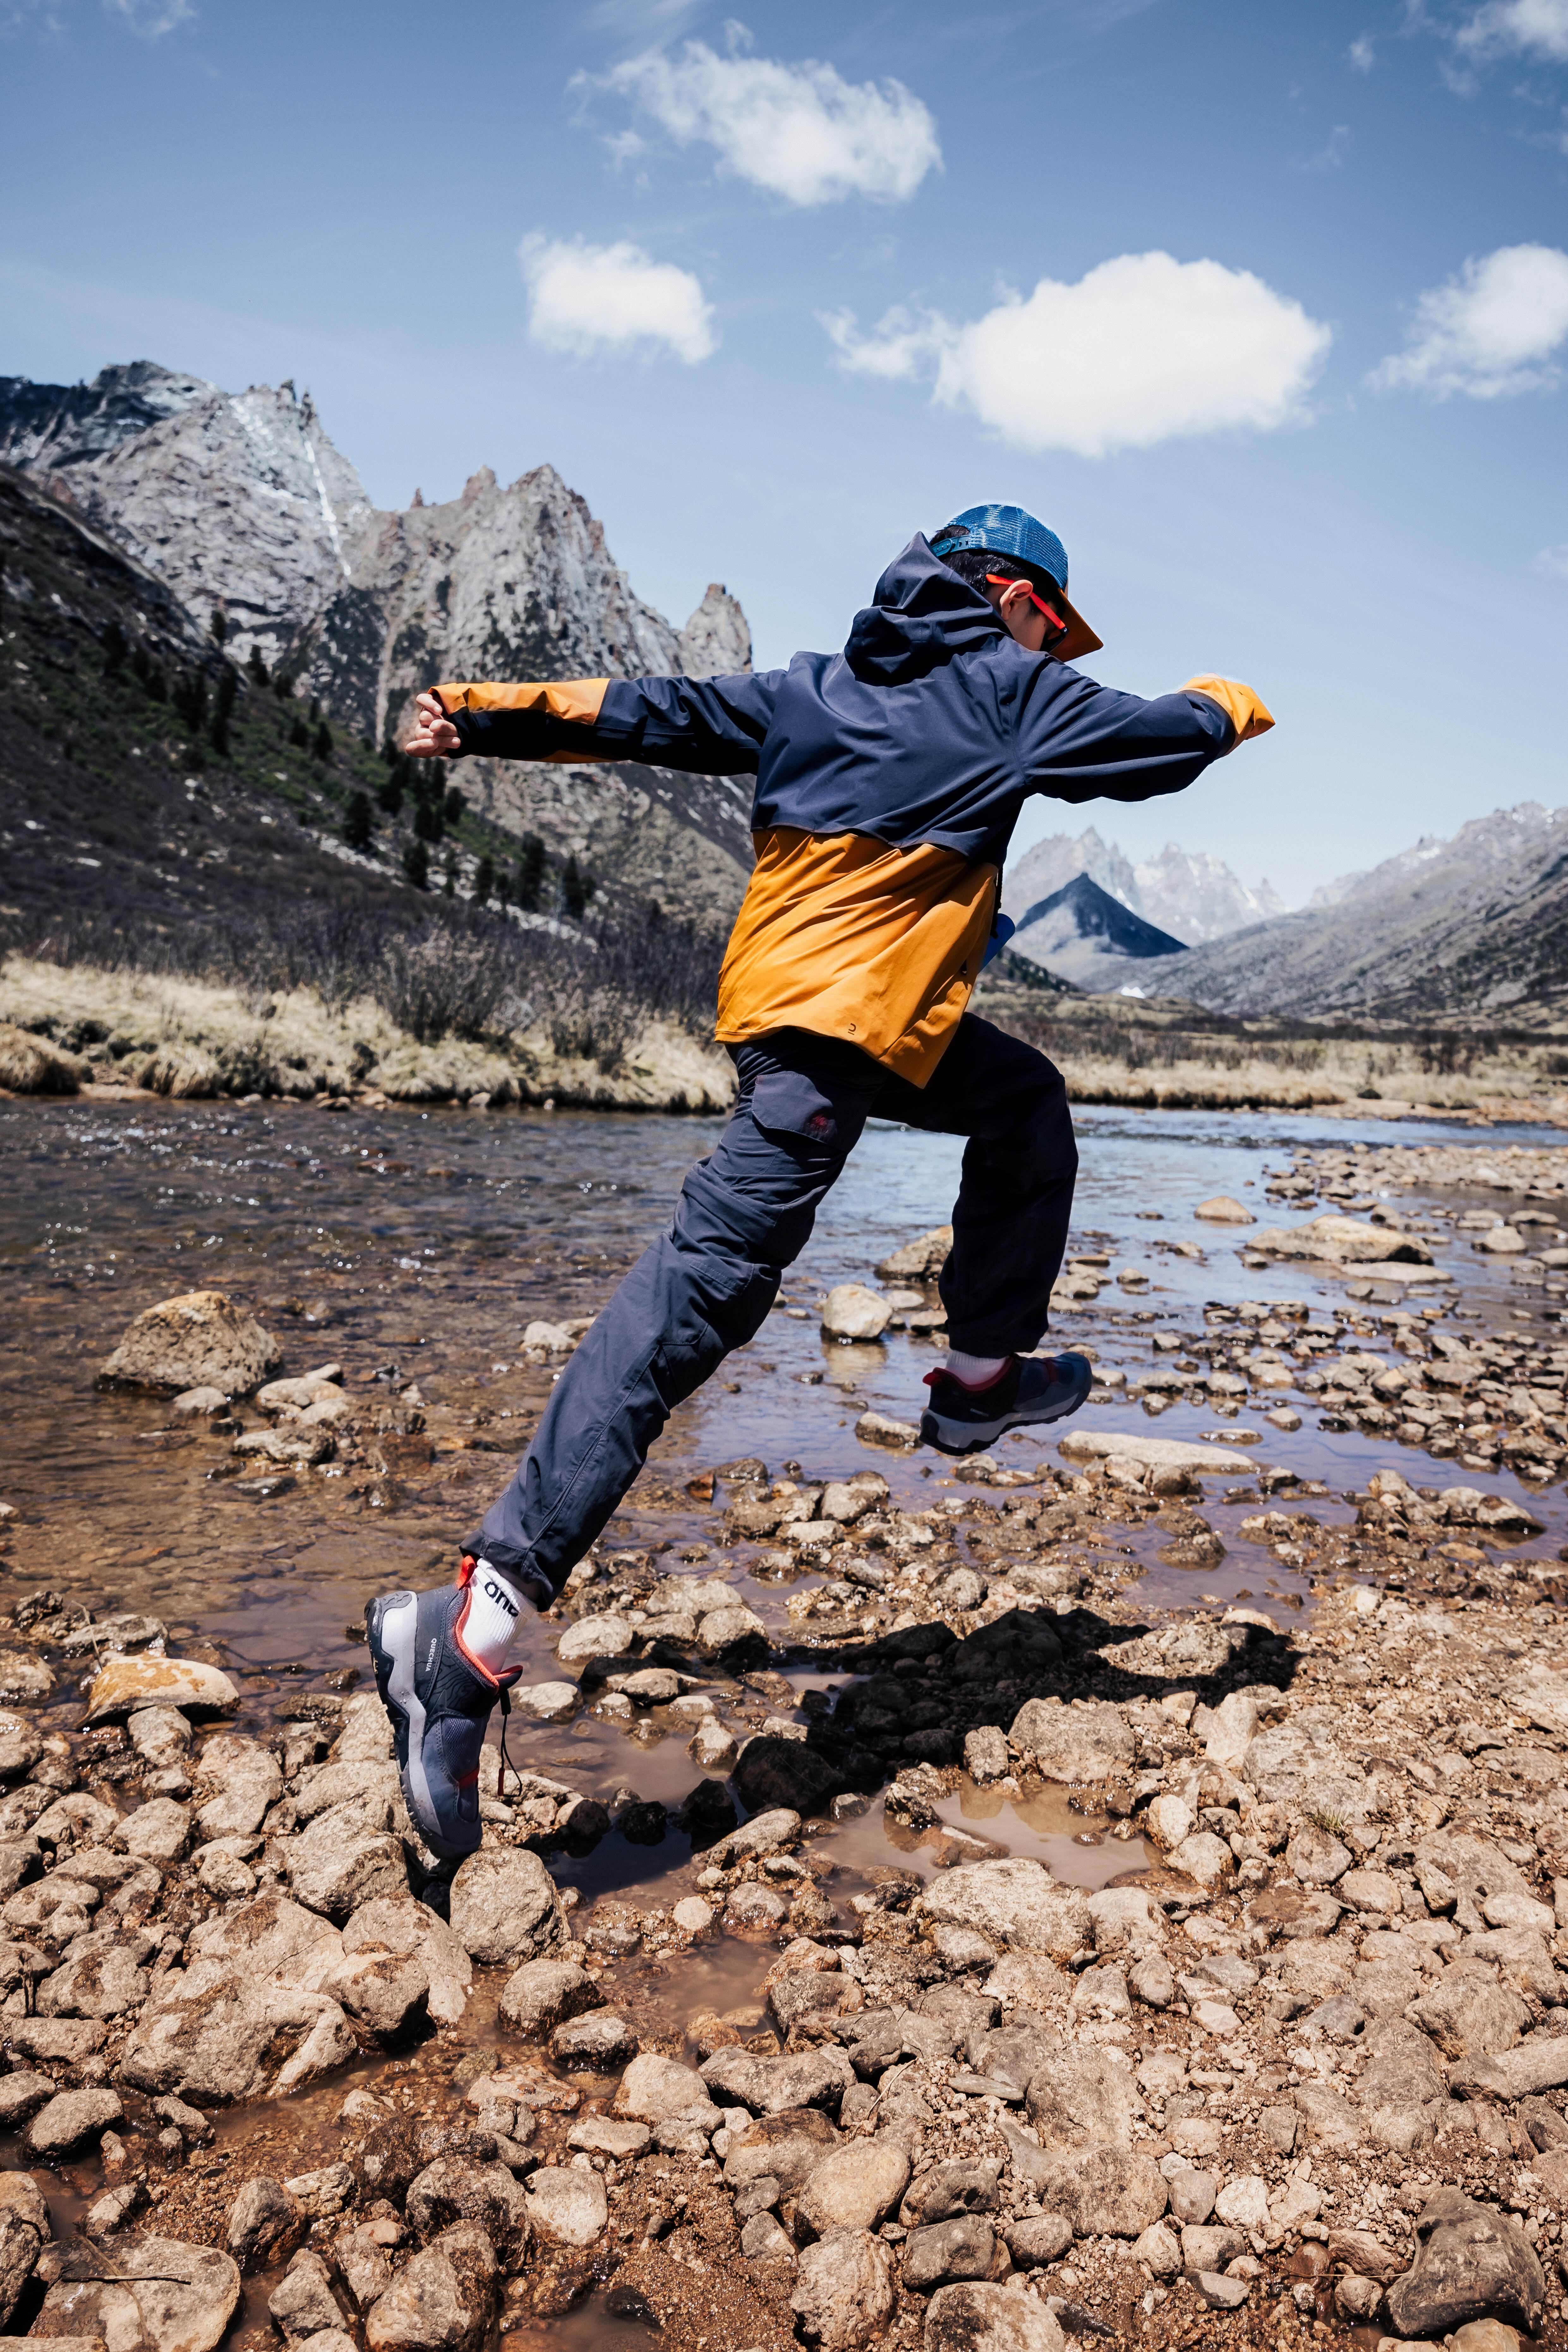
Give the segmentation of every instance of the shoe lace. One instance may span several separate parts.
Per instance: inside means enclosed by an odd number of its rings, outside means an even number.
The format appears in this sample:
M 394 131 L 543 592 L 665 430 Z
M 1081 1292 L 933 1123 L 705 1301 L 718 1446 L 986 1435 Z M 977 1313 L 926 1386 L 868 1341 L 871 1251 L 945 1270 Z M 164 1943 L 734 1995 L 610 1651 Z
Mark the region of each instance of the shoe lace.
M 521 1775 L 515 1767 L 511 1766 L 507 1747 L 507 1727 L 510 1710 L 510 1695 L 508 1687 L 502 1686 L 500 1692 L 500 1706 L 501 1720 L 500 1741 L 500 1769 L 498 1780 L 498 1798 L 503 1798 L 506 1774 L 509 1769 L 519 1781 L 521 1790 Z

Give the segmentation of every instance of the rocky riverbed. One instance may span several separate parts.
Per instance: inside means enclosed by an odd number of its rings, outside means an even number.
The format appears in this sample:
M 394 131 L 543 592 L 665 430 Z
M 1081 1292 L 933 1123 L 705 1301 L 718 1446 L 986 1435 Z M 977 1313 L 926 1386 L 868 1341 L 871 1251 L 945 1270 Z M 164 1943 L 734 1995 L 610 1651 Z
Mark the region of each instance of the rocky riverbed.
M 735 1375 L 672 1433 L 527 1650 L 528 1672 L 481 1779 L 482 1850 L 454 1874 L 436 1867 L 408 1824 L 354 1620 L 362 1599 L 398 1575 L 431 1581 L 528 1429 L 655 1197 L 540 1206 L 507 1325 L 465 1269 L 396 1284 L 398 1150 L 335 1172 L 304 1127 L 320 1176 L 298 1212 L 264 1196 L 282 1147 L 196 1125 L 163 1135 L 167 1190 L 204 1162 L 223 1291 L 176 1289 L 139 1326 L 147 1275 L 180 1255 L 108 1229 L 57 1129 L 49 1231 L 23 1272 L 56 1440 L 8 1464 L 0 1657 L 0 1956 L 5 1961 L 0 2326 L 137 2347 L 477 2347 L 494 2336 L 783 2347 L 1049 2347 L 1072 2336 L 1173 2345 L 1567 2342 L 1568 1647 L 1563 1637 L 1552 1223 L 1568 1154 L 1502 1145 L 1236 1151 L 1224 1193 L 1194 1157 L 1180 1198 L 1132 1167 L 1084 1197 L 1057 1329 L 1096 1357 L 1097 1399 L 1056 1446 L 1017 1440 L 957 1466 L 910 1448 L 903 1395 L 942 1329 L 930 1239 L 853 1194 Z M 444 1131 L 442 1187 L 460 1182 L 471 1129 Z M 307 1293 L 296 1263 L 325 1223 L 332 1246 Z M 1329 1214 L 1373 1237 L 1289 1239 Z M 138 1279 L 89 1276 L 122 1241 Z M 351 1237 L 356 1187 L 379 1202 Z

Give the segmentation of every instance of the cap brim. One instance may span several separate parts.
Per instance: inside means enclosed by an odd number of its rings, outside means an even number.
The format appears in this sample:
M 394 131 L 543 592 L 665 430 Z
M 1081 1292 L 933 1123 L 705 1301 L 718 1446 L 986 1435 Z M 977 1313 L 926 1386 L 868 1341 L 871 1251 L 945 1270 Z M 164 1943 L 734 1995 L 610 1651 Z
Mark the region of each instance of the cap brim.
M 1074 662 L 1102 647 L 1103 642 L 1088 625 L 1061 591 L 1053 591 L 1053 596 L 1068 618 L 1068 625 L 1066 636 L 1048 648 L 1054 657 L 1063 662 Z

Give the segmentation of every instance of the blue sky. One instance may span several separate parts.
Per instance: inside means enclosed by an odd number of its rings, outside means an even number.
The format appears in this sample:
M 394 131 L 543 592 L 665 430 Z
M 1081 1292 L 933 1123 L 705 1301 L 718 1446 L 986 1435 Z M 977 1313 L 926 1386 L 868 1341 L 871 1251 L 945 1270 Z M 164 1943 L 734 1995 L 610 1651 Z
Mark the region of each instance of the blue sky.
M 70 382 L 110 361 L 149 356 L 236 388 L 295 377 L 381 504 L 451 496 L 485 462 L 506 480 L 546 460 L 587 498 L 638 592 L 680 622 L 715 576 L 742 598 L 763 665 L 838 641 L 881 566 L 911 532 L 984 498 L 1028 504 L 1068 542 L 1075 600 L 1107 640 L 1093 674 L 1145 693 L 1213 668 L 1255 684 L 1280 722 L 1176 802 L 1070 812 L 1036 803 L 1017 839 L 1092 820 L 1137 856 L 1174 837 L 1300 900 L 1318 883 L 1512 801 L 1565 801 L 1561 709 L 1568 598 L 1563 389 L 1568 332 L 1568 0 L 1045 0 L 1045 5 L 750 5 L 739 22 L 684 0 L 601 0 L 584 7 L 316 0 L 3 0 L 7 133 L 0 174 L 5 372 Z

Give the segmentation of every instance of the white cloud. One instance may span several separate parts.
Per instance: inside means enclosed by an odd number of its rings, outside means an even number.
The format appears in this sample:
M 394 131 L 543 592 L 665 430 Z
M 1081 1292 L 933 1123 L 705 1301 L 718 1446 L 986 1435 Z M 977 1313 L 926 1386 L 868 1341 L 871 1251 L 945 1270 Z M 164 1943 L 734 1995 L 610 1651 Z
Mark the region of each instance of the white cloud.
M 811 206 L 858 194 L 890 203 L 910 198 L 927 173 L 942 164 L 935 124 L 925 105 L 898 80 L 849 84 L 828 64 L 809 60 L 793 64 L 734 53 L 725 58 L 695 40 L 676 59 L 652 50 L 611 70 L 607 85 L 630 97 L 679 145 L 705 144 L 714 149 L 723 168 L 797 205 Z M 742 27 L 730 28 L 736 41 L 746 39 Z
M 1025 450 L 1063 449 L 1089 458 L 1228 429 L 1272 430 L 1297 419 L 1331 341 L 1331 330 L 1254 275 L 1205 259 L 1185 264 L 1158 251 L 1110 259 L 1072 285 L 1043 278 L 1027 299 L 1010 292 L 980 320 L 959 325 L 932 313 L 918 325 L 903 312 L 890 313 L 870 337 L 861 337 L 847 312 L 825 320 L 846 368 L 886 378 L 911 375 L 934 360 L 938 404 L 969 408 L 1005 442 Z
M 191 0 L 102 0 L 107 12 L 121 18 L 135 34 L 150 40 L 158 38 L 195 17 L 196 11 Z
M 1508 53 L 1539 56 L 1556 62 L 1568 62 L 1568 0 L 1489 0 L 1458 28 L 1455 37 L 1458 47 L 1476 55 Z
M 1562 577 L 1568 578 L 1568 541 L 1558 545 L 1542 550 L 1536 561 L 1542 568 Z
M 1558 382 L 1559 371 L 1546 362 L 1568 336 L 1568 252 L 1531 243 L 1500 248 L 1489 255 L 1468 260 L 1458 277 L 1420 295 L 1405 352 L 1385 358 L 1367 380 L 1374 390 L 1419 389 L 1440 400 L 1456 394 L 1488 399 L 1550 389 Z
M 533 234 L 521 242 L 518 256 L 531 292 L 530 336 L 541 348 L 577 357 L 644 355 L 661 345 L 689 365 L 706 359 L 716 347 L 710 310 L 697 276 L 672 264 L 657 262 L 629 241 L 599 247 L 581 241 L 551 241 Z
M 1363 74 L 1370 74 L 1375 66 L 1375 52 L 1373 41 L 1369 36 L 1362 35 L 1352 41 L 1347 52 L 1348 61 L 1353 69 Z

